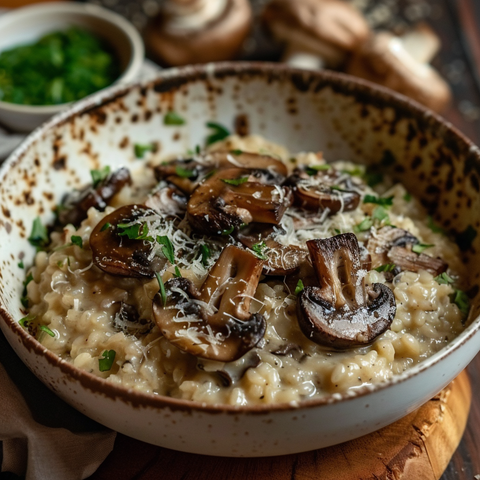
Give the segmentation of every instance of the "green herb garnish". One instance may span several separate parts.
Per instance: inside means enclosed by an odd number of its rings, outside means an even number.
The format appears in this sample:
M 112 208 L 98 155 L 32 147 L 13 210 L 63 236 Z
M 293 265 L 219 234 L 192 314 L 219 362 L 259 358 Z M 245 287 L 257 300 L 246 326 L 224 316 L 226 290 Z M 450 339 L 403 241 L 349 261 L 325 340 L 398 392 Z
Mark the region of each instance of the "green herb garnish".
M 265 253 L 268 248 L 265 242 L 262 241 L 262 242 L 254 244 L 252 247 L 252 250 L 256 256 L 262 260 L 266 260 L 268 258 Z
M 17 263 L 19 264 L 17 264 L 19 268 L 23 269 L 25 268 L 24 265 L 23 260 L 19 260 L 21 261 Z
M 104 224 L 100 230 L 100 232 L 102 232 L 106 230 L 112 226 L 109 222 L 108 222 Z
M 230 153 L 234 155 L 239 155 L 243 154 L 243 151 L 238 149 L 234 149 L 236 150 L 231 150 Z
M 144 158 L 145 153 L 150 152 L 155 150 L 156 148 L 155 144 L 151 143 L 152 144 L 135 144 L 134 147 L 134 151 L 135 157 L 140 159 Z
M 111 171 L 109 166 L 105 166 L 103 169 L 99 170 L 90 170 L 91 177 L 92 179 L 92 183 L 94 188 L 100 184 L 101 182 L 107 178 Z
M 26 328 L 28 327 L 28 323 L 34 320 L 37 317 L 34 315 L 30 315 L 30 314 L 26 316 L 19 320 L 18 324 L 24 328 Z
M 174 277 L 178 278 L 182 277 L 181 273 L 178 267 L 179 266 L 175 266 L 175 270 Z
M 114 362 L 116 356 L 116 352 L 113 350 L 105 350 L 102 354 L 102 356 L 99 360 L 99 368 L 100 372 L 103 372 L 108 371 L 111 369 Z
M 322 164 L 318 165 L 310 165 L 305 168 L 305 172 L 310 176 L 314 176 L 315 175 L 320 171 L 324 171 L 329 169 L 332 167 L 328 164 Z
M 379 184 L 383 182 L 383 175 L 380 173 L 376 172 L 372 172 L 367 170 L 364 175 L 364 179 L 365 181 L 370 187 L 374 187 Z
M 295 295 L 299 295 L 304 289 L 304 285 L 302 280 L 300 279 L 299 279 L 296 286 L 294 293 Z
M 175 257 L 173 244 L 167 236 L 157 236 L 156 240 L 158 244 L 163 245 L 162 250 L 162 252 L 167 259 L 171 264 L 175 264 Z
M 412 198 L 412 195 L 408 192 L 404 194 L 403 198 L 406 202 L 410 202 Z M 429 218 L 431 218 L 430 216 Z
M 431 216 L 428 216 L 427 219 L 427 226 L 435 233 L 440 233 L 446 235 L 446 231 L 441 227 L 436 224 Z
M 370 195 L 366 194 L 363 200 L 363 203 L 369 203 L 376 204 L 382 206 L 389 206 L 393 205 L 393 200 L 394 196 L 387 197 L 381 198 L 383 197 L 379 197 L 372 195 Z
M 200 247 L 200 251 L 201 253 L 202 259 L 201 259 L 203 266 L 207 266 L 208 262 L 209 257 L 210 259 L 211 254 L 210 250 L 208 246 L 204 244 L 203 243 Z
M 145 240 L 153 243 L 153 237 L 149 236 L 149 231 L 147 223 L 141 224 L 136 223 L 132 225 L 128 223 L 118 223 L 117 226 L 117 234 L 120 236 L 126 236 L 132 240 Z
M 28 238 L 29 243 L 39 249 L 46 247 L 48 245 L 49 241 L 47 228 L 42 224 L 40 218 L 37 216 L 33 222 L 31 234 Z
M 367 231 L 373 226 L 373 221 L 371 217 L 366 217 L 361 223 L 355 226 L 354 227 L 354 231 L 357 233 Z
M 378 272 L 392 272 L 396 267 L 396 265 L 394 264 L 384 264 L 380 266 L 375 268 L 374 270 L 375 270 Z
M 248 176 L 246 177 L 241 177 L 234 179 L 221 179 L 223 182 L 229 184 L 229 185 L 238 186 L 244 183 L 248 182 L 249 177 Z
M 183 125 L 185 124 L 185 120 L 177 113 L 173 111 L 168 111 L 164 117 L 163 122 L 166 125 Z
M 73 235 L 71 237 L 71 241 L 72 245 L 75 245 L 79 247 L 79 248 L 83 248 L 83 240 L 81 236 L 77 236 Z
M 372 218 L 374 221 L 378 221 L 378 223 L 386 225 L 390 225 L 390 221 L 388 213 L 385 208 L 381 206 L 377 206 L 374 210 L 372 214 Z
M 418 254 L 420 254 L 425 250 L 434 246 L 433 244 L 424 244 L 420 243 L 412 246 L 412 251 Z
M 183 167 L 177 165 L 175 169 L 175 171 L 176 175 L 182 178 L 192 178 L 196 176 L 196 172 L 192 169 L 193 170 L 183 168 Z
M 449 285 L 454 283 L 454 280 L 445 272 L 442 273 L 436 277 L 435 276 L 435 281 L 440 284 L 445 284 Z
M 165 307 L 166 306 L 167 298 L 165 287 L 163 280 L 161 276 L 158 272 L 155 273 L 159 286 L 160 294 L 163 306 Z
M 40 325 L 39 328 L 39 329 L 47 334 L 52 337 L 55 337 L 55 333 L 48 327 L 44 325 Z
M 357 166 L 352 169 L 341 169 L 342 173 L 349 174 L 347 175 L 358 177 L 363 177 L 365 174 L 365 168 L 363 167 Z
M 235 227 L 233 225 L 227 229 L 222 231 L 221 234 L 222 236 L 226 236 L 231 234 L 234 230 Z
M 224 139 L 230 135 L 230 131 L 220 124 L 215 122 L 207 122 L 207 127 L 214 131 L 207 137 L 206 142 L 207 145 L 210 145 L 216 142 L 220 141 Z
M 469 312 L 470 306 L 470 301 L 467 295 L 464 291 L 457 289 L 456 289 L 454 293 L 451 297 L 452 300 L 457 306 L 464 316 L 467 316 Z

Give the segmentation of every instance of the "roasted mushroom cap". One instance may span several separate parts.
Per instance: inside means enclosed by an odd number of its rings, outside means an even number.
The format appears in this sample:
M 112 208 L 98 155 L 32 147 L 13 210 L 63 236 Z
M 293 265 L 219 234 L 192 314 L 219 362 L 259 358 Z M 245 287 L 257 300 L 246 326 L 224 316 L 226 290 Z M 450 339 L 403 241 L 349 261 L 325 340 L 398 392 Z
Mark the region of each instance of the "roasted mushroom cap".
M 396 307 L 393 292 L 385 285 L 377 283 L 365 288 L 364 281 L 365 270 L 361 270 L 359 244 L 354 234 L 348 233 L 321 240 L 312 240 L 307 243 L 320 287 L 306 287 L 298 297 L 297 312 L 300 327 L 307 337 L 318 344 L 336 348 L 344 348 L 371 343 L 375 338 L 389 328 L 396 312 Z M 339 275 L 339 263 L 344 265 Z
M 330 215 L 342 211 L 350 211 L 356 209 L 360 201 L 360 194 L 352 190 L 351 177 L 344 175 L 342 179 L 341 173 L 331 168 L 314 172 L 311 166 L 304 169 L 296 169 L 294 173 L 286 180 L 285 185 L 292 187 L 294 198 L 294 204 L 302 208 L 315 211 L 328 209 Z M 310 171 L 311 175 L 306 171 Z
M 372 260 L 372 268 L 376 268 L 382 265 L 389 264 L 394 264 L 398 271 L 403 270 L 417 272 L 420 270 L 425 270 L 435 276 L 439 275 L 448 269 L 448 265 L 441 259 L 432 257 L 423 253 L 418 254 L 412 251 L 412 246 L 418 244 L 419 240 L 409 232 L 402 229 L 389 226 L 385 226 L 370 237 L 367 244 L 367 248 L 370 253 Z
M 190 281 L 184 278 L 175 278 L 168 281 L 165 286 L 167 296 L 165 304 L 160 293 L 156 294 L 153 301 L 153 310 L 154 318 L 163 335 L 173 344 L 182 350 L 202 358 L 224 362 L 228 362 L 236 360 L 257 345 L 264 335 L 267 323 L 262 315 L 250 313 L 250 304 L 257 287 L 262 268 L 262 262 L 251 253 L 233 246 L 227 246 L 209 273 L 200 290 L 196 289 Z
M 90 246 L 92 250 L 93 263 L 105 272 L 115 275 L 140 278 L 153 278 L 156 272 L 160 270 L 166 262 L 155 254 L 155 239 L 149 239 L 146 230 L 146 224 L 143 219 L 150 216 L 158 217 L 157 213 L 143 205 L 126 205 L 116 210 L 102 219 L 93 230 L 90 237 Z M 146 238 L 129 238 L 122 226 L 137 228 L 138 234 L 133 236 Z
M 237 238 L 242 244 L 256 253 L 258 257 L 264 260 L 263 273 L 266 275 L 288 275 L 297 271 L 302 263 L 306 261 L 308 253 L 300 247 L 291 245 L 284 245 L 275 240 L 272 236 L 275 232 L 274 228 L 270 225 L 260 224 L 254 224 L 238 232 Z
M 104 211 L 111 199 L 126 185 L 131 183 L 131 178 L 128 169 L 121 168 L 111 173 L 107 177 L 96 185 L 90 185 L 82 190 L 71 193 L 63 200 L 62 208 L 58 211 L 58 221 L 60 225 L 72 224 L 77 227 L 87 216 L 88 209 L 94 206 L 97 210 Z
M 166 182 L 161 182 L 158 188 L 150 194 L 145 202 L 146 206 L 164 215 L 171 216 L 183 216 L 186 211 L 188 199 L 181 189 L 170 183 Z
M 195 230 L 207 234 L 220 235 L 234 232 L 238 227 L 255 222 L 273 224 L 279 223 L 285 211 L 291 205 L 291 198 L 289 189 L 275 185 L 267 185 L 260 183 L 250 170 L 236 168 L 221 170 L 214 174 L 197 187 L 190 197 L 187 208 L 187 217 L 189 222 Z

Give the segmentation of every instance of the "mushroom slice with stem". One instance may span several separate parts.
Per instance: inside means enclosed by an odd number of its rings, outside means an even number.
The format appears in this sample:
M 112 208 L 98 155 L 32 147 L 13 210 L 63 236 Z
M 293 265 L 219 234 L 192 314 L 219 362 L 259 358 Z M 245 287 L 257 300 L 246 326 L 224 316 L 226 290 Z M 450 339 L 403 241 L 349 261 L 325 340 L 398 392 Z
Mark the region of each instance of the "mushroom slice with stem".
M 104 211 L 111 199 L 126 185 L 131 185 L 131 179 L 129 170 L 123 167 L 111 173 L 110 173 L 102 180 L 95 184 L 90 185 L 80 191 L 76 191 L 70 194 L 64 199 L 58 214 L 58 223 L 63 226 L 69 224 L 77 226 L 87 217 L 87 212 L 89 208 L 94 207 L 98 210 Z
M 198 357 L 223 362 L 235 361 L 256 346 L 264 336 L 266 325 L 264 317 L 257 313 L 250 313 L 250 305 L 257 287 L 262 268 L 262 261 L 247 251 L 231 245 L 226 247 L 209 273 L 201 288 L 198 291 L 190 281 L 182 277 L 169 280 L 165 285 L 165 296 L 160 292 L 155 295 L 153 302 L 153 312 L 154 318 L 163 335 L 173 344 L 182 350 Z
M 273 238 L 275 230 L 271 225 L 259 224 L 253 224 L 238 232 L 237 239 L 246 247 L 253 251 L 258 258 L 264 260 L 263 274 L 268 275 L 288 275 L 298 270 L 301 264 L 307 260 L 308 252 L 297 246 L 287 245 L 281 244 Z
M 293 191 L 295 205 L 305 209 L 315 211 L 328 209 L 330 215 L 342 211 L 350 211 L 354 210 L 358 207 L 360 200 L 360 194 L 352 189 L 351 177 L 347 175 L 343 175 L 339 172 L 325 165 L 328 169 L 315 171 L 312 167 L 306 167 L 306 169 L 296 169 L 292 175 L 286 179 L 285 185 L 291 186 Z
M 155 255 L 156 240 L 150 236 L 145 218 L 151 217 L 158 218 L 158 214 L 153 210 L 143 205 L 126 205 L 116 210 L 102 219 L 93 230 L 90 236 L 90 246 L 92 250 L 93 263 L 102 270 L 113 275 L 141 278 L 153 278 L 156 272 L 165 266 L 165 260 Z
M 214 174 L 197 187 L 190 197 L 187 208 L 187 219 L 194 229 L 202 233 L 217 235 L 232 233 L 243 225 L 247 225 L 253 222 L 265 223 L 277 225 L 280 221 L 285 211 L 291 204 L 291 197 L 289 188 L 260 183 L 251 170 L 235 168 L 222 170 Z
M 297 312 L 300 328 L 307 337 L 318 344 L 339 349 L 369 344 L 379 335 L 388 329 L 396 313 L 395 298 L 390 288 L 380 283 L 371 284 L 366 288 L 364 282 L 365 271 L 361 269 L 359 244 L 354 234 L 348 233 L 321 240 L 309 240 L 307 244 L 320 287 L 305 287 L 298 297 Z M 339 271 L 338 266 L 342 262 L 345 267 Z
M 382 265 L 389 264 L 395 265 L 397 273 L 402 270 L 417 272 L 420 270 L 425 270 L 435 276 L 439 275 L 447 270 L 448 266 L 442 259 L 432 257 L 423 253 L 415 253 L 412 249 L 413 246 L 419 244 L 419 240 L 408 231 L 398 228 L 389 226 L 385 226 L 380 229 L 368 239 L 367 248 L 370 253 L 372 261 L 372 268 L 376 268 Z

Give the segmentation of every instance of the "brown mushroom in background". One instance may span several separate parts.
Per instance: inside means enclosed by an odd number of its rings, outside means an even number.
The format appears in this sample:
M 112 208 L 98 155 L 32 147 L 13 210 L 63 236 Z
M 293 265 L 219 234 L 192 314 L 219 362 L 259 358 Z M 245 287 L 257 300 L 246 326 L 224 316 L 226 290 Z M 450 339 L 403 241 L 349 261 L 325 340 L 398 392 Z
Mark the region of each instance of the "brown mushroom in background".
M 248 0 L 166 0 L 160 12 L 149 24 L 146 29 L 145 38 L 147 49 L 163 64 L 175 66 L 198 63 L 206 63 L 233 59 L 239 52 L 245 39 L 249 33 L 252 17 L 251 7 Z
M 372 268 L 376 268 L 382 265 L 389 264 L 394 264 L 396 269 L 395 273 L 402 271 L 410 271 L 417 272 L 420 270 L 425 270 L 435 276 L 439 275 L 447 270 L 448 266 L 441 258 L 435 258 L 423 253 L 416 253 L 411 250 L 413 246 L 419 244 L 419 240 L 406 230 L 389 226 L 385 226 L 380 229 L 367 240 L 367 248 L 370 253 L 372 261 Z
M 285 211 L 291 204 L 291 196 L 288 188 L 260 183 L 253 174 L 252 170 L 238 168 L 219 170 L 198 186 L 191 195 L 187 208 L 187 219 L 195 230 L 202 233 L 217 235 L 234 233 L 240 226 L 255 222 L 273 224 L 279 223 Z
M 165 285 L 166 296 L 165 301 L 158 292 L 153 301 L 153 312 L 154 318 L 163 335 L 173 344 L 182 350 L 198 357 L 223 362 L 230 362 L 238 359 L 257 345 L 264 335 L 266 327 L 263 315 L 250 313 L 250 305 L 258 284 L 262 268 L 262 262 L 249 252 L 230 245 L 226 247 L 209 273 L 201 288 L 198 291 L 190 281 L 182 277 L 169 280 Z
M 156 245 L 154 240 L 129 238 L 119 226 L 126 224 L 138 225 L 139 238 L 146 224 L 142 219 L 148 216 L 159 217 L 156 212 L 143 205 L 126 205 L 106 216 L 99 222 L 90 235 L 90 245 L 93 263 L 99 268 L 109 274 L 128 277 L 143 278 L 153 278 L 158 271 L 165 265 L 165 260 L 155 255 L 154 250 Z
M 157 189 L 149 195 L 145 202 L 145 205 L 159 213 L 168 216 L 183 216 L 186 211 L 188 199 L 186 195 L 175 185 L 167 182 L 161 182 Z
M 346 66 L 347 73 L 363 78 L 390 88 L 415 100 L 436 111 L 442 111 L 451 100 L 451 92 L 448 84 L 429 63 L 438 50 L 440 44 L 437 36 L 426 24 L 420 24 L 417 28 L 398 37 L 388 32 L 380 32 L 374 35 L 356 51 Z
M 366 41 L 370 34 L 370 30 L 362 14 L 353 6 L 342 0 L 272 0 L 266 6 L 263 13 L 263 23 L 277 41 L 283 42 L 286 46 L 284 61 L 295 67 L 314 69 L 326 67 L 337 67 L 344 62 L 347 55 Z
M 301 264 L 307 260 L 308 252 L 297 246 L 289 245 L 284 245 L 273 239 L 272 236 L 275 232 L 274 228 L 270 225 L 260 224 L 254 224 L 239 231 L 236 237 L 245 247 L 255 251 L 258 257 L 264 260 L 263 274 L 268 275 L 280 275 L 282 276 L 291 274 L 298 270 Z
M 123 167 L 110 173 L 96 185 L 89 185 L 83 189 L 69 194 L 64 199 L 62 205 L 58 212 L 58 223 L 63 226 L 70 224 L 77 226 L 87 217 L 88 208 L 94 207 L 98 210 L 103 211 L 115 195 L 126 185 L 131 185 L 131 179 L 129 170 Z
M 368 344 L 390 327 L 396 312 L 395 298 L 392 291 L 385 285 L 378 283 L 372 284 L 366 288 L 364 282 L 365 271 L 361 269 L 359 244 L 354 234 L 346 233 L 322 240 L 310 240 L 307 244 L 319 284 L 318 287 L 305 287 L 299 295 L 297 305 L 297 314 L 300 327 L 304 334 L 315 343 L 334 348 L 345 348 Z M 343 264 L 343 268 L 339 272 L 338 265 Z
M 341 173 L 331 168 L 325 170 L 313 171 L 311 166 L 304 169 L 296 169 L 292 175 L 288 177 L 284 184 L 291 187 L 294 195 L 294 204 L 304 209 L 316 211 L 329 209 L 329 216 L 340 211 L 350 211 L 354 210 L 358 207 L 360 200 L 360 194 L 353 190 L 350 176 L 344 176 L 342 180 Z

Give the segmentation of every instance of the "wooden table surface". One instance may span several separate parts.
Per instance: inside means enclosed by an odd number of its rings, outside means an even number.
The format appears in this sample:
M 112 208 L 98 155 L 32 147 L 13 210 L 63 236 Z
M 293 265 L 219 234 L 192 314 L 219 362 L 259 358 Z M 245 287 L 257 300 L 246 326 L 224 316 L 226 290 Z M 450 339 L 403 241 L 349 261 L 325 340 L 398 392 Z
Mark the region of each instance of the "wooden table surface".
M 426 4 L 430 10 L 428 20 L 442 39 L 443 49 L 434 64 L 448 78 L 454 93 L 455 100 L 444 116 L 456 127 L 475 142 L 480 145 L 480 0 L 431 0 L 427 1 L 415 0 L 399 0 L 399 4 L 409 7 L 416 3 L 418 8 Z M 464 437 L 440 480 L 480 480 L 480 353 L 468 367 L 473 393 L 471 409 Z M 118 435 L 115 452 L 127 452 L 124 462 L 125 468 L 117 480 L 150 480 L 148 473 L 149 462 L 160 455 L 162 449 Z M 49 398 L 50 393 L 41 385 L 35 383 L 36 379 L 25 370 L 13 360 L 4 339 L 0 333 L 0 362 L 10 365 L 11 371 L 22 372 L 22 380 L 25 392 L 34 385 L 36 402 L 40 397 Z M 82 420 L 77 413 L 72 423 L 77 426 L 81 423 L 85 426 L 91 425 L 90 421 Z M 169 478 L 167 472 L 158 472 L 158 478 Z M 300 479 L 292 472 L 291 479 Z M 67 407 L 64 414 L 72 416 Z M 423 480 L 418 478 L 401 479 L 404 480 Z M 371 5 L 382 3 L 370 1 Z M 228 472 L 224 478 L 228 479 Z

